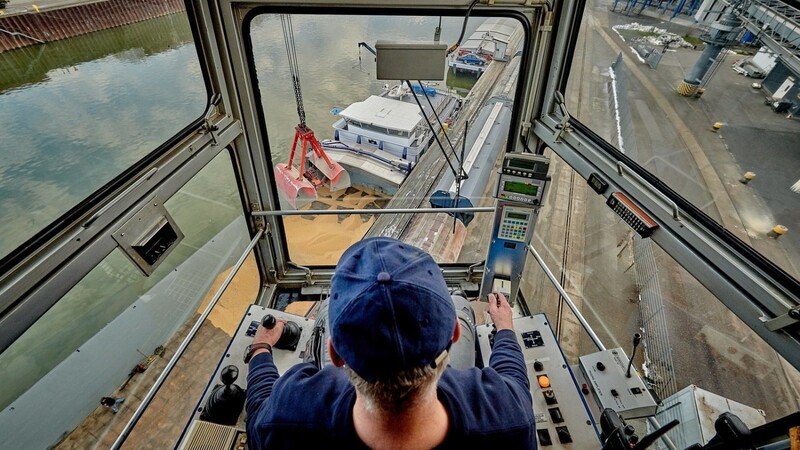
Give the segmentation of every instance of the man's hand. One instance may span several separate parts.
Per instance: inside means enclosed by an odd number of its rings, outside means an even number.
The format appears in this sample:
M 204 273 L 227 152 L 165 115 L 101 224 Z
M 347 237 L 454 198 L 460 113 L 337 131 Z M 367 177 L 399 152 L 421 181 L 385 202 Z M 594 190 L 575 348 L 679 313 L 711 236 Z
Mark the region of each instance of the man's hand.
M 263 343 L 267 343 L 274 347 L 280 338 L 284 329 L 286 322 L 285 320 L 277 320 L 274 327 L 270 329 L 265 328 L 263 325 L 259 325 L 253 340 L 252 344 Z M 268 351 L 265 349 L 258 349 L 254 351 L 252 357 Z
M 513 330 L 512 310 L 509 303 L 502 293 L 493 293 L 488 295 L 488 312 L 498 332 L 499 331 L 505 329 Z

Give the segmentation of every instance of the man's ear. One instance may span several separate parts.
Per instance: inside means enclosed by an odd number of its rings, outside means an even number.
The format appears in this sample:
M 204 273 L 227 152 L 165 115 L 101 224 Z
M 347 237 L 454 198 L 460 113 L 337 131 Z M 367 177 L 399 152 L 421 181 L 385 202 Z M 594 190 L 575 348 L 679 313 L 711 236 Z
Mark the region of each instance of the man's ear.
M 461 331 L 461 327 L 460 322 L 457 317 L 455 327 L 453 334 L 452 341 L 454 343 L 458 341 L 460 337 Z
M 332 344 L 332 340 L 330 336 L 327 339 L 328 352 L 332 362 L 335 367 L 343 367 L 345 363 L 343 359 L 337 353 Z

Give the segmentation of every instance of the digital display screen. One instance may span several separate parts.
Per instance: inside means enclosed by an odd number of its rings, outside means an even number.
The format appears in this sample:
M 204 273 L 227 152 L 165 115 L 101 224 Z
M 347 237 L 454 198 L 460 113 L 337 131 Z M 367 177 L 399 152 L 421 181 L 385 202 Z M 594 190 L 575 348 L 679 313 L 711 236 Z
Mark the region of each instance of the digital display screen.
M 504 190 L 508 192 L 531 196 L 536 196 L 538 191 L 539 186 L 534 184 L 528 184 L 523 182 L 513 181 L 504 181 Z
M 534 170 L 536 166 L 536 162 L 522 159 L 518 159 L 509 159 L 508 164 L 509 167 L 521 168 L 522 169 Z
M 508 212 L 507 217 L 511 219 L 526 220 L 528 219 L 528 214 Z

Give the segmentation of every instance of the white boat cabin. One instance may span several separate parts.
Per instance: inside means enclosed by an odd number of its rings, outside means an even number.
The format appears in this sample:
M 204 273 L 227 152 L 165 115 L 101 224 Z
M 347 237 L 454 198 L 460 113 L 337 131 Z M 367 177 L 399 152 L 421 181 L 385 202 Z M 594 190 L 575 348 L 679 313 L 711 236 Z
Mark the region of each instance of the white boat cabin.
M 336 134 L 335 138 L 341 142 L 358 144 L 375 147 L 400 158 L 414 161 L 425 146 L 428 134 L 425 127 L 417 105 L 390 98 L 373 95 L 363 101 L 353 103 L 338 114 L 342 118 L 333 125 Z

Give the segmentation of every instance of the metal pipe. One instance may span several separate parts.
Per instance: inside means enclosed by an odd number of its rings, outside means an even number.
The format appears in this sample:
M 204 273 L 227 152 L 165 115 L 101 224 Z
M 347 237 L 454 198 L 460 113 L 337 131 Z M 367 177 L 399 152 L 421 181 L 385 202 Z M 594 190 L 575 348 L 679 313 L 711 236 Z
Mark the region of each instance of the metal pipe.
M 533 246 L 529 244 L 528 249 L 533 255 L 547 276 L 563 298 L 584 329 L 600 351 L 605 351 L 606 348 L 577 308 L 569 296 L 555 277 Z
M 190 331 L 146 395 L 124 428 L 111 447 L 112 450 L 117 450 L 123 444 L 151 401 L 166 379 L 213 308 L 219 300 L 224 292 L 240 269 L 249 254 L 263 234 L 264 230 L 258 230 L 256 234 L 250 242 L 247 247 L 209 303 Z
M 387 209 L 358 209 L 338 210 L 334 209 L 328 210 L 289 210 L 267 211 L 253 211 L 250 215 L 257 216 L 281 216 L 304 215 L 365 214 L 391 214 L 414 213 L 438 213 L 475 212 L 494 212 L 496 207 L 466 207 L 464 208 L 409 208 Z
M 665 434 L 659 438 L 666 446 L 670 450 L 678 450 L 678 449 L 668 436 Z M 653 426 L 655 430 L 661 428 L 660 423 L 652 416 L 647 418 L 648 422 Z

